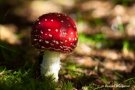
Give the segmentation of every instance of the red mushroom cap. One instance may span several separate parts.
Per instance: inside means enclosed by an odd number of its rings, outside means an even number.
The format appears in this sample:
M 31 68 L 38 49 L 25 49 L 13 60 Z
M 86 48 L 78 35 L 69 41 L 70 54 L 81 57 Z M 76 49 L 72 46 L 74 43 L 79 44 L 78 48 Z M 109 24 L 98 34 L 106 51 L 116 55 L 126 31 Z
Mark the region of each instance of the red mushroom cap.
M 36 21 L 33 26 L 33 28 L 31 32 L 31 42 L 33 46 L 37 49 L 42 50 L 46 50 L 60 52 L 65 52 L 63 53 L 71 52 L 73 51 L 77 44 L 78 40 L 77 30 L 74 22 L 72 19 L 64 14 L 58 13 L 47 13 L 49 14 L 45 14 L 39 17 Z

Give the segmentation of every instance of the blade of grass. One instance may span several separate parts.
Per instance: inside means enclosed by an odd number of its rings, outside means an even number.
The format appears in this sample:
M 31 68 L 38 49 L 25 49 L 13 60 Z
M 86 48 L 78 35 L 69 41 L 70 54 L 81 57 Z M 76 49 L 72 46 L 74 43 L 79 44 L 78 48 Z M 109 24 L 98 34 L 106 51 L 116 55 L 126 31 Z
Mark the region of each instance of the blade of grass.
M 20 53 L 18 51 L 5 47 L 1 45 L 0 46 L 1 48 L 11 51 L 18 53 Z

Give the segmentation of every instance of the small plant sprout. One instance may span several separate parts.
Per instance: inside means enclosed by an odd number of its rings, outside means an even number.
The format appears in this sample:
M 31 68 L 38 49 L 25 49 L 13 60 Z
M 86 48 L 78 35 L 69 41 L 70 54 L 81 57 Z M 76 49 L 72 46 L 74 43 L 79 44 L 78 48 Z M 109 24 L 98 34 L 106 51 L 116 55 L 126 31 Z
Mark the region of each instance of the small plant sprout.
M 45 14 L 39 17 L 34 24 L 31 33 L 31 43 L 35 48 L 39 50 L 44 51 L 43 60 L 41 64 L 41 75 L 46 76 L 52 75 L 55 81 L 57 82 L 58 80 L 58 73 L 60 69 L 60 53 L 69 53 L 73 51 L 77 44 L 78 40 L 78 38 L 76 26 L 74 22 L 71 18 L 64 14 L 58 13 L 47 13 L 49 14 Z

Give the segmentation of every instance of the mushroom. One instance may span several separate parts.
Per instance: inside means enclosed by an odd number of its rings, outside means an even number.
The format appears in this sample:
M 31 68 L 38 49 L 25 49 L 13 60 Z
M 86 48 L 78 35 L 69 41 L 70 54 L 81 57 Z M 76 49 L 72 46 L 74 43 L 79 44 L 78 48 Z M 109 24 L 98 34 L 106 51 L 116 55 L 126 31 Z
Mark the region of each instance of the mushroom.
M 49 14 L 45 14 L 39 17 L 34 24 L 32 29 L 31 32 L 31 43 L 35 48 L 39 50 L 44 51 L 43 60 L 41 64 L 41 69 L 40 67 L 41 73 L 41 75 L 46 76 L 52 75 L 55 81 L 57 82 L 58 80 L 58 73 L 60 69 L 60 53 L 69 53 L 73 51 L 77 44 L 78 40 L 78 38 L 76 26 L 73 20 L 68 16 L 64 14 L 60 13 L 47 13 Z

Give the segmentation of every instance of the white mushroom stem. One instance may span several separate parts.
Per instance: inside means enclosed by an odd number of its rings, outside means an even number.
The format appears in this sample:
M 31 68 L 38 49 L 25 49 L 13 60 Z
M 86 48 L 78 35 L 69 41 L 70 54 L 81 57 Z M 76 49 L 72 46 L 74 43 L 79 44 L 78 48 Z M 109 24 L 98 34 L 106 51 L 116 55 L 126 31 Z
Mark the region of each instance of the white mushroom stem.
M 60 69 L 60 53 L 59 52 L 45 51 L 44 50 L 43 60 L 41 64 L 41 75 L 48 76 L 52 75 L 55 81 L 57 82 L 58 80 L 58 73 Z

